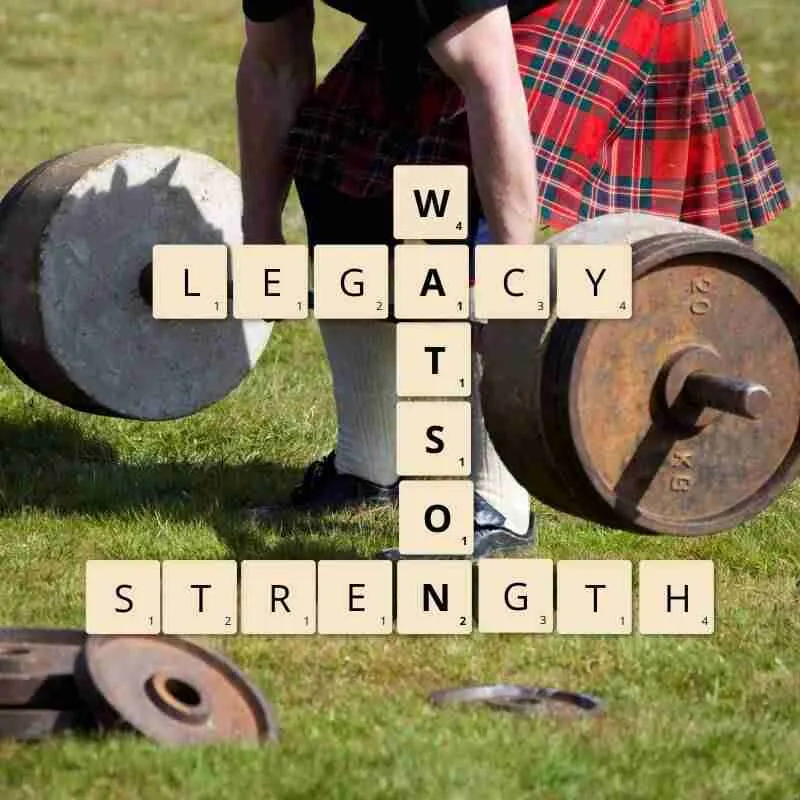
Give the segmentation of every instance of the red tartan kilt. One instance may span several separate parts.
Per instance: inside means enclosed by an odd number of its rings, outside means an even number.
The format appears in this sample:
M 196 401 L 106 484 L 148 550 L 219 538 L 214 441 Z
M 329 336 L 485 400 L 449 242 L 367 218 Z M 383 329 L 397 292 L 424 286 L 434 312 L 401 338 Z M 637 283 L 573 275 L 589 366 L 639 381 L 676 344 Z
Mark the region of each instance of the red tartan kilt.
M 681 219 L 745 238 L 790 205 L 764 122 L 720 0 L 558 0 L 513 25 L 520 71 L 529 101 L 531 132 L 536 146 L 542 223 L 557 230 L 608 212 L 643 211 Z M 368 26 L 329 74 L 300 114 L 287 150 L 297 176 L 321 181 L 353 197 L 371 197 L 391 191 L 393 167 L 398 163 L 471 164 L 462 94 L 425 54 L 404 67 L 389 69 L 386 44 Z

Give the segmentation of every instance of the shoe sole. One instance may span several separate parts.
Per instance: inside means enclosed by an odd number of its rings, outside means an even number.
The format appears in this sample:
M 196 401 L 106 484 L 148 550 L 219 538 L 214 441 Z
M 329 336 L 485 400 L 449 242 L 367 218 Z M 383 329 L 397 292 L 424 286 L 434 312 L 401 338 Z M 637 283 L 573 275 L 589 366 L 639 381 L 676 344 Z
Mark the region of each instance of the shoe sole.
M 523 539 L 517 538 L 511 538 L 509 534 L 505 534 L 485 549 L 479 551 L 472 556 L 475 558 L 481 558 L 490 557 L 494 554 L 498 553 L 502 553 L 529 548 L 536 545 L 536 536 L 531 536 Z

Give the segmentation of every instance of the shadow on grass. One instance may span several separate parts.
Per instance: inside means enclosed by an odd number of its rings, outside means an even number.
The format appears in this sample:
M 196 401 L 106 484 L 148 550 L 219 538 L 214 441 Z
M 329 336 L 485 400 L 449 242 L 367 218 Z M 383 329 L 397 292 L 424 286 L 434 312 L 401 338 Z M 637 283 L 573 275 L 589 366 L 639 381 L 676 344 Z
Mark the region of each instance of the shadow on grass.
M 244 463 L 211 462 L 132 463 L 120 461 L 117 453 L 107 442 L 88 436 L 76 426 L 54 421 L 41 421 L 30 424 L 0 420 L 0 514 L 8 516 L 31 508 L 62 516 L 73 514 L 99 518 L 109 515 L 143 514 L 152 513 L 176 522 L 210 524 L 234 558 L 289 558 L 326 559 L 360 557 L 354 551 L 324 540 L 324 533 L 331 530 L 330 519 L 306 515 L 284 515 L 279 526 L 254 524 L 247 512 L 251 507 L 282 501 L 301 476 L 302 471 L 267 461 Z M 354 534 L 358 524 L 347 520 L 336 524 L 337 534 Z M 282 534 L 287 527 L 292 535 Z

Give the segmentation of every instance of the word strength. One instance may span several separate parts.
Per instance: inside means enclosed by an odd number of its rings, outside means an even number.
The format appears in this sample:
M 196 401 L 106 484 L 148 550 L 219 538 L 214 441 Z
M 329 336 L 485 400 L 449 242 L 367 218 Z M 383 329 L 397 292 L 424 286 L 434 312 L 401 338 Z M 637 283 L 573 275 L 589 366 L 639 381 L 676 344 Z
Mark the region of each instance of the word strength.
M 633 564 L 625 560 L 558 561 L 544 559 L 450 560 L 401 560 L 395 565 L 390 561 L 242 561 L 240 566 L 234 561 L 88 561 L 86 571 L 86 631 L 91 634 L 134 634 L 209 635 L 226 634 L 285 635 L 322 634 L 327 635 L 468 634 L 475 628 L 484 633 L 632 634 L 633 630 Z M 697 560 L 639 561 L 637 626 L 639 634 L 708 635 L 714 632 L 715 614 L 714 562 Z
M 551 316 L 551 299 L 555 298 L 555 316 L 567 319 L 629 319 L 632 315 L 632 251 L 630 245 L 562 245 L 551 249 L 548 245 L 458 244 L 471 238 L 467 226 L 468 179 L 466 166 L 400 166 L 394 170 L 394 231 L 395 245 L 316 245 L 312 256 L 304 245 L 159 244 L 153 248 L 152 307 L 155 319 L 226 319 L 231 313 L 238 319 L 286 320 L 307 318 L 313 309 L 314 317 L 329 319 L 459 320 L 464 319 L 546 319 Z M 310 293 L 309 261 L 313 262 L 313 297 Z

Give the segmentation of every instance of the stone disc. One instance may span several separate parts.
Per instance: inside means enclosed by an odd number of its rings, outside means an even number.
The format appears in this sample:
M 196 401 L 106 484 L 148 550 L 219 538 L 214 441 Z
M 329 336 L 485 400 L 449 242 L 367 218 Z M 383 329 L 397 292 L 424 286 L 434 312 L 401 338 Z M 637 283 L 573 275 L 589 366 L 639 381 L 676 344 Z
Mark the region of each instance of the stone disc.
M 102 727 L 133 730 L 159 743 L 170 745 L 197 744 L 232 740 L 255 743 L 276 740 L 278 733 L 273 711 L 258 690 L 234 664 L 222 656 L 185 639 L 166 636 L 129 636 L 90 636 L 78 662 L 76 673 L 79 689 Z
M 241 192 L 237 175 L 206 155 L 174 148 L 118 144 L 91 147 L 61 156 L 36 167 L 10 190 L 0 205 L 0 353 L 19 378 L 43 395 L 78 411 L 143 420 L 165 420 L 186 417 L 228 396 L 252 370 L 269 341 L 273 324 L 257 320 L 156 320 L 140 289 L 141 272 L 150 264 L 155 244 L 241 244 Z

